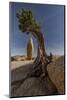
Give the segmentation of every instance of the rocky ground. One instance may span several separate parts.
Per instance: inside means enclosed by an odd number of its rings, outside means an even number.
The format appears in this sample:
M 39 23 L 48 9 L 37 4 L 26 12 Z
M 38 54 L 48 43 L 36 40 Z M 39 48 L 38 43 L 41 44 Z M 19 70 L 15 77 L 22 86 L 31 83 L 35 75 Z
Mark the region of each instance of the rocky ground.
M 47 95 L 64 94 L 64 58 L 62 55 L 61 57 L 57 57 L 57 59 L 54 59 L 52 63 L 48 65 L 48 68 L 47 66 L 49 77 L 44 78 L 38 77 L 32 77 L 26 78 L 28 73 L 32 70 L 33 62 L 33 60 L 29 61 L 28 60 L 26 61 L 12 61 L 11 64 L 11 83 L 15 83 L 13 84 L 11 84 L 11 97 L 26 96 L 32 96 Z M 24 81 L 20 81 L 21 80 L 22 80 L 25 79 Z M 19 82 L 16 81 L 18 81 L 19 79 Z
M 62 56 L 58 58 L 53 62 L 49 65 L 47 69 L 48 69 L 49 75 L 51 79 L 56 86 L 60 94 L 64 94 L 64 80 L 65 82 L 64 77 L 64 65 L 65 67 L 64 62 L 64 57 Z

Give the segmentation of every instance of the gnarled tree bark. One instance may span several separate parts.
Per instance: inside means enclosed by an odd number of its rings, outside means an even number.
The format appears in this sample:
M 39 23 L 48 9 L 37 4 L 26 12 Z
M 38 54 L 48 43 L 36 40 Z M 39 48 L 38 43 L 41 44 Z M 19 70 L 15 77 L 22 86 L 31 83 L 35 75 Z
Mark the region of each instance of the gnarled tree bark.
M 37 56 L 33 64 L 33 67 L 34 68 L 32 74 L 33 74 L 34 71 L 34 74 L 36 74 L 36 76 L 40 76 L 40 73 L 42 77 L 46 76 L 49 73 L 47 72 L 47 65 L 52 61 L 52 55 L 49 57 L 48 57 L 45 49 L 45 45 L 44 45 L 44 37 L 43 37 L 43 33 L 39 32 L 38 34 L 37 33 L 35 37 L 36 37 L 38 44 L 38 51 L 37 51 Z M 35 30 L 32 30 L 32 34 L 34 36 L 34 34 L 33 33 L 37 32 Z M 39 71 L 39 72 L 37 70 L 39 70 L 39 68 L 43 70 L 41 70 L 42 72 Z M 39 67 L 39 66 L 41 66 Z M 36 73 L 35 72 L 36 71 Z M 50 58 L 50 59 L 49 58 Z M 40 67 L 41 67 L 41 68 Z

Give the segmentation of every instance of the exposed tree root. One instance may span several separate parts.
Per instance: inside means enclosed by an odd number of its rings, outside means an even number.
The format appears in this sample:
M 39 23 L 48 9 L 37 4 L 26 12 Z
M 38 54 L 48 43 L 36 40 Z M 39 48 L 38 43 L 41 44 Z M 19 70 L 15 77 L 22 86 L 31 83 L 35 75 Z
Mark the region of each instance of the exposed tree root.
M 49 62 L 45 63 L 43 66 L 42 61 L 43 60 L 37 60 L 37 57 L 35 61 L 33 64 L 33 68 L 27 75 L 24 79 L 18 80 L 11 83 L 11 85 L 17 85 L 16 89 L 17 88 L 28 78 L 33 77 L 39 77 L 43 78 L 48 76 L 49 77 L 47 70 L 47 65 L 52 62 L 49 60 Z M 42 69 L 42 67 L 43 67 L 43 68 Z M 45 72 L 44 73 L 44 71 L 45 71 Z

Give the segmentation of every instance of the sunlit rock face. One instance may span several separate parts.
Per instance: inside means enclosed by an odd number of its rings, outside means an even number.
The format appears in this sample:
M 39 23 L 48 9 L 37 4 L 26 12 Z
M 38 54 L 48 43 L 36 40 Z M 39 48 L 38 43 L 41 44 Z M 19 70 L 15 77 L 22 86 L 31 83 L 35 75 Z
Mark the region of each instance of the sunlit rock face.
M 34 50 L 33 45 L 33 41 L 31 36 L 30 38 L 27 45 L 27 59 L 31 60 L 33 55 L 33 48 Z

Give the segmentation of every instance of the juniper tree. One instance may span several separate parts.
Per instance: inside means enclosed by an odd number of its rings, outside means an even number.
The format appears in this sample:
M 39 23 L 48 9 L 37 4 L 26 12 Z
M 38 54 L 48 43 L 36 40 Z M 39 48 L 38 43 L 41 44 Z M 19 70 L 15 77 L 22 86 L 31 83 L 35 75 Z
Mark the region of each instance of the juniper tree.
M 45 48 L 45 43 L 42 31 L 41 32 L 41 28 L 37 21 L 36 21 L 34 16 L 33 15 L 31 10 L 26 10 L 22 9 L 16 13 L 17 19 L 18 17 L 18 23 L 19 29 L 22 33 L 26 34 L 24 33 L 28 34 L 32 34 L 37 40 L 38 46 L 37 56 L 33 64 L 33 67 L 34 69 L 37 68 L 37 70 L 40 65 L 43 73 L 43 75 L 45 75 L 47 74 L 47 66 L 52 60 L 52 58 L 52 57 L 49 57 L 47 55 Z M 49 58 L 50 58 L 51 58 L 50 60 Z M 35 73 L 35 70 L 34 71 Z

